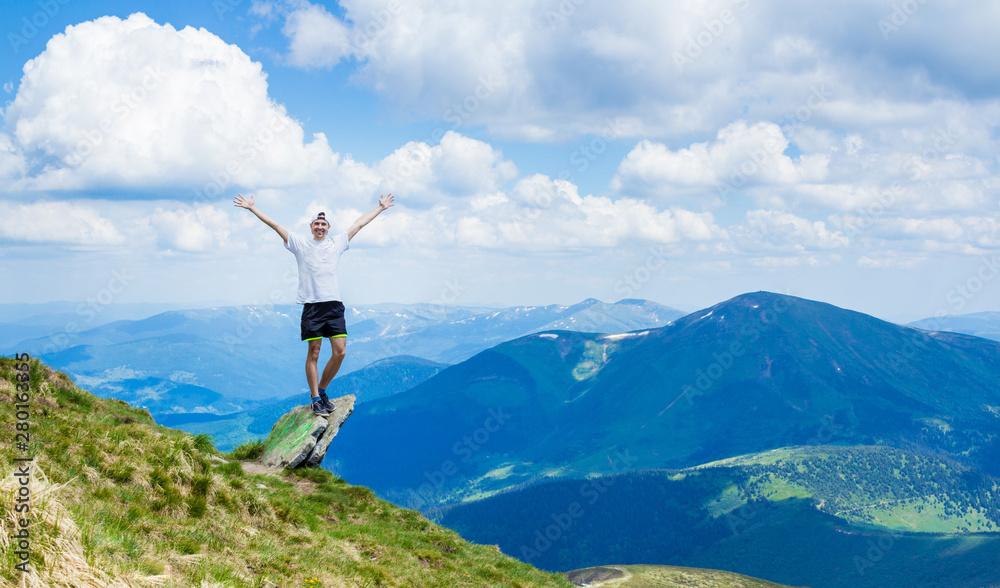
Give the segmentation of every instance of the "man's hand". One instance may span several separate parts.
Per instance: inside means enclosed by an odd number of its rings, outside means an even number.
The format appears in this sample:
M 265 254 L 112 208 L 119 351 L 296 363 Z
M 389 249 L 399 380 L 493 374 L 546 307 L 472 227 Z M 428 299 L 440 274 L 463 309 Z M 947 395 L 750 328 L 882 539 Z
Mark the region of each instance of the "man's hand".
M 394 197 L 391 193 L 387 195 L 381 195 L 379 199 L 379 205 L 370 212 L 365 214 L 360 217 L 349 227 L 347 232 L 348 240 L 352 239 L 358 231 L 369 223 L 382 212 L 393 206 Z
M 248 198 L 244 198 L 242 194 L 238 194 L 234 201 L 234 205 L 237 207 L 241 207 L 250 210 L 254 207 L 254 197 L 252 193 Z

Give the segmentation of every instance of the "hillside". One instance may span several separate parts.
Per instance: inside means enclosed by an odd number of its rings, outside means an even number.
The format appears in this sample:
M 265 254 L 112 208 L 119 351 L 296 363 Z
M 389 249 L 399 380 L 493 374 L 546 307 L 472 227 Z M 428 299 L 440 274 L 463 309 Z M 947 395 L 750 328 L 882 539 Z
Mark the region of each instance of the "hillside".
M 442 523 L 476 542 L 497 542 L 504 552 L 544 569 L 563 570 L 614 562 L 621 564 L 664 564 L 727 570 L 789 584 L 826 588 L 901 586 L 941 586 L 973 588 L 1000 583 L 1000 535 L 996 532 L 1000 518 L 1000 482 L 949 461 L 884 447 L 817 446 L 782 449 L 680 470 L 653 470 L 542 484 L 443 509 Z
M 797 445 L 883 445 L 945 456 L 987 473 L 1000 472 L 1000 343 L 958 334 L 920 331 L 819 302 L 762 292 L 741 296 L 684 317 L 663 328 L 610 335 L 558 331 L 533 335 L 504 343 L 449 368 L 407 392 L 358 407 L 351 427 L 327 456 L 325 466 L 401 504 L 423 508 L 482 497 L 512 487 L 563 477 L 579 477 L 650 468 L 683 468 L 738 455 Z
M 564 577 L 545 573 L 498 553 L 494 548 L 466 543 L 455 533 L 427 521 L 416 512 L 400 509 L 375 497 L 368 489 L 348 484 L 321 469 L 286 475 L 259 475 L 240 462 L 219 457 L 208 439 L 157 426 L 146 411 L 133 409 L 121 401 L 101 399 L 75 387 L 67 377 L 33 360 L 30 365 L 29 444 L 26 452 L 14 446 L 18 363 L 5 357 L 0 362 L 0 419 L 10 439 L 0 449 L 0 461 L 7 472 L 14 472 L 14 457 L 34 456 L 30 488 L 30 578 L 22 579 L 32 586 L 123 587 L 156 585 L 165 587 L 278 586 L 334 587 L 409 586 L 414 588 L 468 586 L 571 586 Z M 0 586 L 22 585 L 15 550 L 9 542 L 18 528 L 14 508 L 7 508 L 0 531 L 4 549 Z M 6 503 L 13 506 L 19 480 L 11 475 L 2 482 Z

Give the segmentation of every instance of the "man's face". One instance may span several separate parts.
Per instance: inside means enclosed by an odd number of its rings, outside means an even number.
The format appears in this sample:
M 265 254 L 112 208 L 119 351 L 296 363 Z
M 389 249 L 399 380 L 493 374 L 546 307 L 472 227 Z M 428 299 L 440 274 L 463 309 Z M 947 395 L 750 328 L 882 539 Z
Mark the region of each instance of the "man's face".
M 321 240 L 325 238 L 327 234 L 329 228 L 329 224 L 324 220 L 318 219 L 310 224 L 310 226 L 315 240 Z

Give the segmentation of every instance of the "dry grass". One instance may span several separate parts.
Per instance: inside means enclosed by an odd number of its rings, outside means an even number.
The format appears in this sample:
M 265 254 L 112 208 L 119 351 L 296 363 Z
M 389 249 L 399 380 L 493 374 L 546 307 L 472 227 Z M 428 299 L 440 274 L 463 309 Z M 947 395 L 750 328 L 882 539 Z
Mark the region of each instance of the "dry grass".
M 65 489 L 66 484 L 58 485 L 51 482 L 40 467 L 32 467 L 30 474 L 31 510 L 27 513 L 15 512 L 15 498 L 20 486 L 19 480 L 12 474 L 0 481 L 0 493 L 6 506 L 0 524 L 0 546 L 6 554 L 11 555 L 17 548 L 12 537 L 20 530 L 19 519 L 29 520 L 31 561 L 27 573 L 19 573 L 16 582 L 0 576 L 0 588 L 24 587 L 33 588 L 63 587 L 82 588 L 133 588 L 141 585 L 132 579 L 123 577 L 114 578 L 88 562 L 80 539 L 81 534 L 69 511 L 60 501 L 59 497 Z

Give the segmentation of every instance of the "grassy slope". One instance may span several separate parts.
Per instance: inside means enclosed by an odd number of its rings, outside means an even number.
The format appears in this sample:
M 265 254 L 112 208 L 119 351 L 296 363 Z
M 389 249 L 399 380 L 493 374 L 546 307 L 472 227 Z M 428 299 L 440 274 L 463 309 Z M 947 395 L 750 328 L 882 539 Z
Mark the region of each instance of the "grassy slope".
M 321 470 L 287 476 L 246 474 L 238 461 L 222 461 L 206 438 L 156 426 L 147 412 L 131 408 L 119 401 L 101 399 L 76 388 L 64 374 L 52 371 L 35 361 L 31 366 L 31 452 L 35 455 L 30 520 L 33 576 L 27 585 L 48 586 L 301 586 L 316 587 L 393 586 L 431 587 L 476 586 L 570 586 L 563 576 L 544 573 L 499 553 L 495 548 L 467 543 L 452 531 L 434 525 L 415 512 L 398 508 L 377 498 L 366 488 L 350 485 Z M 12 586 L 22 580 L 8 542 L 16 520 L 11 507 L 18 482 L 9 475 L 0 487 L 7 508 L 0 525 L 4 549 L 0 586 Z M 15 361 L 0 358 L 0 424 L 12 440 L 15 432 L 14 396 Z M 22 456 L 9 441 L 0 447 L 0 459 L 6 472 L 13 472 L 13 457 Z
M 809 446 L 785 448 L 712 462 L 687 471 L 696 471 L 717 468 L 730 468 L 746 472 L 749 482 L 740 497 L 726 492 L 705 505 L 717 516 L 746 504 L 747 500 L 779 501 L 788 498 L 812 498 L 819 510 L 849 522 L 876 526 L 898 531 L 934 533 L 997 532 L 1000 527 L 1000 501 L 996 498 L 1000 488 L 997 479 L 979 473 L 964 465 L 945 458 L 925 455 L 883 446 Z

